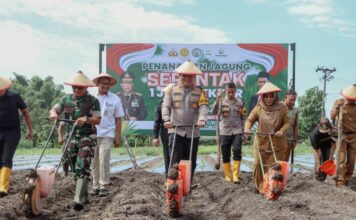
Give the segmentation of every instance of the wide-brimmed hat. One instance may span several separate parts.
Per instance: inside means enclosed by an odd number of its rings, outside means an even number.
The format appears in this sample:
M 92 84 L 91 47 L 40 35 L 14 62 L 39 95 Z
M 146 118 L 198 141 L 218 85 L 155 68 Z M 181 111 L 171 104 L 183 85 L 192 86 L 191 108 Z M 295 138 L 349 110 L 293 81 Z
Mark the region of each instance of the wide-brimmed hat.
M 104 78 L 108 78 L 110 81 L 110 87 L 114 86 L 117 82 L 115 78 L 106 73 L 100 73 L 99 76 L 98 76 L 92 80 L 95 85 L 98 86 L 98 81 L 99 83 L 100 79 Z
M 74 74 L 74 76 L 71 80 L 64 82 L 64 84 L 73 86 L 84 87 L 94 87 L 95 85 L 82 71 L 78 71 L 78 72 Z
M 190 61 L 186 61 L 177 68 L 174 72 L 185 75 L 202 75 L 203 73 L 195 64 Z
M 12 84 L 11 80 L 8 79 L 0 76 L 0 91 L 1 91 L 5 90 L 11 87 L 12 85 Z
M 330 132 L 331 126 L 331 124 L 328 118 L 322 118 L 319 122 L 319 132 L 323 133 L 327 133 Z
M 342 90 L 341 93 L 342 96 L 347 99 L 356 100 L 356 84 L 353 85 L 348 87 Z
M 270 82 L 266 82 L 262 87 L 257 93 L 257 95 L 260 95 L 268 93 L 279 92 L 282 90 L 276 86 L 272 83 Z
M 122 83 L 132 83 L 134 79 L 135 78 L 133 74 L 129 72 L 126 72 L 122 74 L 121 79 Z

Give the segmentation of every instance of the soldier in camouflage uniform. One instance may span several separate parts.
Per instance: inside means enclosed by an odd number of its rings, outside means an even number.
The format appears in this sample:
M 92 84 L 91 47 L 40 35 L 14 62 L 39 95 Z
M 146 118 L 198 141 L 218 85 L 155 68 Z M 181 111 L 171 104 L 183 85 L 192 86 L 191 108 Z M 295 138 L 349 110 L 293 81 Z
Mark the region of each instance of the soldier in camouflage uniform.
M 50 119 L 55 122 L 60 114 L 64 113 L 64 118 L 74 120 L 77 127 L 73 134 L 73 136 L 65 156 L 66 162 L 70 164 L 71 170 L 74 174 L 74 178 L 76 179 L 76 188 L 74 200 L 74 209 L 79 210 L 83 209 L 85 203 L 88 203 L 88 180 L 90 173 L 91 157 L 93 156 L 94 148 L 96 145 L 96 134 L 95 125 L 100 124 L 100 105 L 98 100 L 94 97 L 88 94 L 87 87 L 95 86 L 91 80 L 80 71 L 74 75 L 73 79 L 64 83 L 72 86 L 73 94 L 69 94 L 62 97 L 58 103 L 50 110 Z M 70 130 L 72 130 L 72 124 L 66 124 L 65 129 L 67 133 L 67 139 Z
M 130 73 L 126 72 L 121 76 L 121 86 L 123 91 L 116 94 L 117 95 L 118 95 L 121 100 L 123 107 L 123 108 L 125 115 L 125 120 L 136 121 L 136 120 L 140 121 L 145 119 L 147 115 L 147 110 L 145 104 L 144 99 L 141 94 L 133 91 L 133 85 L 134 75 Z
M 226 85 L 226 96 L 221 102 L 221 106 L 220 113 L 221 111 L 220 124 L 220 134 L 221 142 L 222 156 L 224 167 L 224 176 L 226 181 L 230 182 L 239 183 L 240 166 L 242 157 L 242 149 L 243 131 L 244 123 L 247 117 L 247 111 L 244 103 L 241 98 L 235 97 L 236 91 L 236 86 L 233 82 Z M 213 107 L 212 113 L 216 115 L 219 111 L 219 99 L 221 99 L 221 91 L 218 92 L 218 97 Z M 231 158 L 231 146 L 233 153 L 233 158 L 232 171 L 231 169 L 230 156 Z
M 169 148 L 171 152 L 172 150 L 175 130 L 173 126 L 176 125 L 197 124 L 198 127 L 204 127 L 206 123 L 208 111 L 208 100 L 204 91 L 199 87 L 195 86 L 194 82 L 195 80 L 195 75 L 201 75 L 202 73 L 191 61 L 186 61 L 174 71 L 180 74 L 178 85 L 168 87 L 165 91 L 164 100 L 162 104 L 162 117 L 164 122 L 164 126 L 168 129 L 169 137 Z M 192 138 L 192 127 L 178 127 L 177 130 L 176 142 L 173 156 L 171 159 L 173 164 L 178 163 L 182 160 L 189 160 L 191 139 L 193 138 L 192 163 L 192 178 L 196 167 L 196 163 L 200 133 L 199 128 L 196 128 Z

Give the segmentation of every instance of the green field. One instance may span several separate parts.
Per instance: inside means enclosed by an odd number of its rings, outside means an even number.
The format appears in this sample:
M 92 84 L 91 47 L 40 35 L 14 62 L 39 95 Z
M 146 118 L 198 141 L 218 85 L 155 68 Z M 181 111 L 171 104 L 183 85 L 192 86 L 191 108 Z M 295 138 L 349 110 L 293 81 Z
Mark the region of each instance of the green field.
M 148 147 L 142 147 L 132 148 L 132 151 L 136 154 L 134 155 L 143 156 L 157 156 L 162 154 L 162 147 L 152 147 L 146 146 Z M 34 148 L 30 149 L 26 148 L 20 148 L 16 150 L 16 155 L 36 155 L 41 154 L 42 150 L 41 148 Z M 310 145 L 303 144 L 299 144 L 296 148 L 295 154 L 305 155 L 306 154 L 311 154 L 313 153 L 312 148 Z M 203 145 L 199 146 L 199 154 L 213 154 L 217 152 L 217 148 L 216 146 L 208 145 Z M 125 147 L 123 146 L 118 147 L 120 148 L 113 148 L 112 150 L 112 154 L 117 155 L 126 155 L 127 151 Z M 244 145 L 243 148 L 243 154 L 246 155 L 252 155 L 253 150 L 253 146 Z M 46 154 L 61 154 L 62 150 L 61 148 L 50 148 L 46 150 Z

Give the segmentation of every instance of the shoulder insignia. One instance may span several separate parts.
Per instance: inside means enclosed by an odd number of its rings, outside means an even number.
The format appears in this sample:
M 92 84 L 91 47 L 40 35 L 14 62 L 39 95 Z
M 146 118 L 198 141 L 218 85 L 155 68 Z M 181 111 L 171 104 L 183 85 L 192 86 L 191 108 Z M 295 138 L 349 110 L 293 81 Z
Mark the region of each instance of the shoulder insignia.
M 200 106 L 203 105 L 208 105 L 208 98 L 206 92 L 207 91 L 202 90 L 200 96 L 198 105 Z

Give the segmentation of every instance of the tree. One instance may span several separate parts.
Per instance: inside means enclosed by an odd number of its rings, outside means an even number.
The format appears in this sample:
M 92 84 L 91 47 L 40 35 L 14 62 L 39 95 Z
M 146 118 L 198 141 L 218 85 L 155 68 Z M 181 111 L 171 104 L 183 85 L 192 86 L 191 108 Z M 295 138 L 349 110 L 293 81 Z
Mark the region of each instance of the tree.
M 26 104 L 31 116 L 34 134 L 34 139 L 33 146 L 38 147 L 42 146 L 42 144 L 46 139 L 49 134 L 52 125 L 46 118 L 49 114 L 50 108 L 57 102 L 59 98 L 63 96 L 63 86 L 57 85 L 53 82 L 53 78 L 49 76 L 43 79 L 37 76 L 32 77 L 29 81 L 24 75 L 14 73 L 13 85 L 11 89 L 16 91 L 20 93 L 24 100 Z M 25 129 L 25 124 L 21 115 L 21 129 L 24 133 Z
M 312 130 L 320 120 L 322 114 L 323 100 L 323 92 L 321 89 L 320 91 L 318 87 L 314 87 L 307 90 L 306 89 L 305 95 L 301 96 L 298 99 L 299 113 L 299 131 L 301 139 L 305 139 L 309 137 L 309 135 Z

